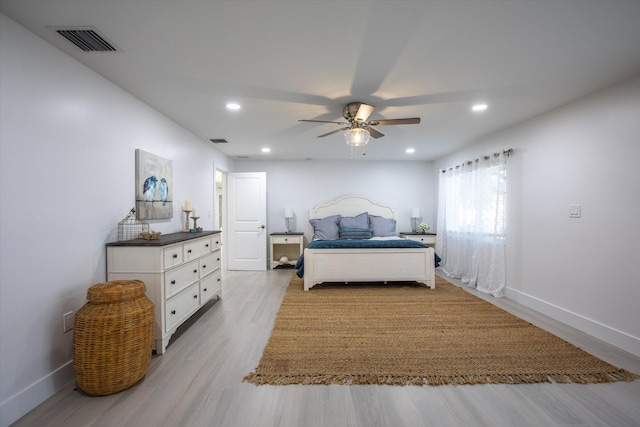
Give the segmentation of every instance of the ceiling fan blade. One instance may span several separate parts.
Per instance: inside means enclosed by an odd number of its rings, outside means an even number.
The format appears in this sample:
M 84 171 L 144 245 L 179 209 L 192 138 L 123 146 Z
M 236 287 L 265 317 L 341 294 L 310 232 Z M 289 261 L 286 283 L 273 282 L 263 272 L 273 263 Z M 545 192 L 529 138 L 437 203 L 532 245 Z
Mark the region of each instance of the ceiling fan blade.
M 349 127 L 344 127 L 346 128 L 342 128 L 329 132 L 328 133 L 317 136 L 317 138 L 320 138 L 328 136 L 339 132 L 343 132 L 349 129 L 347 128 Z
M 359 122 L 365 122 L 369 117 L 375 108 L 374 106 L 369 105 L 362 103 L 361 103 L 355 116 L 355 120 Z
M 376 139 L 381 137 L 386 136 L 372 127 L 368 127 L 366 128 L 369 132 L 371 137 L 376 138 Z
M 417 117 L 415 118 L 392 119 L 371 121 L 369 124 L 371 126 L 394 125 L 413 124 L 419 124 L 421 119 Z
M 301 119 L 298 121 L 302 122 L 306 122 L 325 123 L 333 123 L 338 124 L 345 125 L 348 123 L 344 122 L 330 121 L 316 120 L 308 119 L 310 120 Z

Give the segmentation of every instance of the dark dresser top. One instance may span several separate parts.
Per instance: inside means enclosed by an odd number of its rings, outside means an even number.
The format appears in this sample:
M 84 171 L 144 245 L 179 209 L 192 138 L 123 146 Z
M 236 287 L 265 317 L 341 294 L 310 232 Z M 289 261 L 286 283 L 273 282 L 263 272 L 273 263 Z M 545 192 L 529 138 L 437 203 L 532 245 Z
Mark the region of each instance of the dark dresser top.
M 433 232 L 415 232 L 401 231 L 400 234 L 411 235 L 437 235 L 437 233 Z
M 139 238 L 131 240 L 107 243 L 107 246 L 149 246 L 153 247 L 158 246 L 163 246 L 178 243 L 210 235 L 219 234 L 219 230 L 214 231 L 186 232 L 181 232 L 166 234 L 161 234 L 158 239 L 152 240 L 146 240 L 142 238 Z

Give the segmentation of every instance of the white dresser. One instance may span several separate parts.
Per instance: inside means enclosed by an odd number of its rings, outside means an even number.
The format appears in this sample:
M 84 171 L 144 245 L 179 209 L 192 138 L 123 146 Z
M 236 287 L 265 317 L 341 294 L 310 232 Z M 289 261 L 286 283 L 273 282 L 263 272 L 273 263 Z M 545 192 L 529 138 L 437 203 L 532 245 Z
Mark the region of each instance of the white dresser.
M 107 244 L 107 280 L 138 279 L 145 283 L 147 296 L 155 305 L 155 324 L 154 347 L 157 354 L 163 354 L 171 337 L 178 327 L 214 296 L 221 297 L 221 233 L 217 231 L 203 231 L 195 233 L 174 233 L 160 236 L 157 240 L 138 239 Z

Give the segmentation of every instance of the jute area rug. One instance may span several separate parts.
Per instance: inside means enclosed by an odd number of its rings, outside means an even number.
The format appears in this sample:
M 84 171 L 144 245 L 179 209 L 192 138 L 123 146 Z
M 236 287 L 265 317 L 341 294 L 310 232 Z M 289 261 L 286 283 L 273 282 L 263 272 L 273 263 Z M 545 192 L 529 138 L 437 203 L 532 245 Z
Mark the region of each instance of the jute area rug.
M 414 283 L 390 284 L 319 284 L 307 293 L 303 289 L 303 281 L 293 274 L 277 316 L 272 332 L 256 371 L 245 376 L 244 381 L 256 384 L 369 384 L 420 385 L 559 382 L 564 383 L 594 383 L 636 380 L 639 376 L 606 363 L 557 337 L 510 314 L 438 277 L 434 291 Z

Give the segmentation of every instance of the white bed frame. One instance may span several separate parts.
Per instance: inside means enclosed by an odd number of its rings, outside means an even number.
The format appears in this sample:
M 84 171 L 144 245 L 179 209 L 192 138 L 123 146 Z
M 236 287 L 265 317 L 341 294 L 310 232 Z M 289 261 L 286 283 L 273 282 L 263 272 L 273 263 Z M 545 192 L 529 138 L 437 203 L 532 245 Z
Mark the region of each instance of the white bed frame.
M 361 249 L 304 249 L 304 288 L 306 292 L 317 284 L 325 282 L 373 282 L 414 281 L 425 284 L 431 289 L 435 288 L 434 250 L 430 247 L 423 248 L 393 248 L 385 249 L 381 248 Z M 397 210 L 380 204 L 362 196 L 345 196 L 310 209 L 309 219 L 322 218 L 333 215 L 354 216 L 364 212 L 375 215 L 398 220 Z M 313 232 L 311 227 L 311 237 Z

